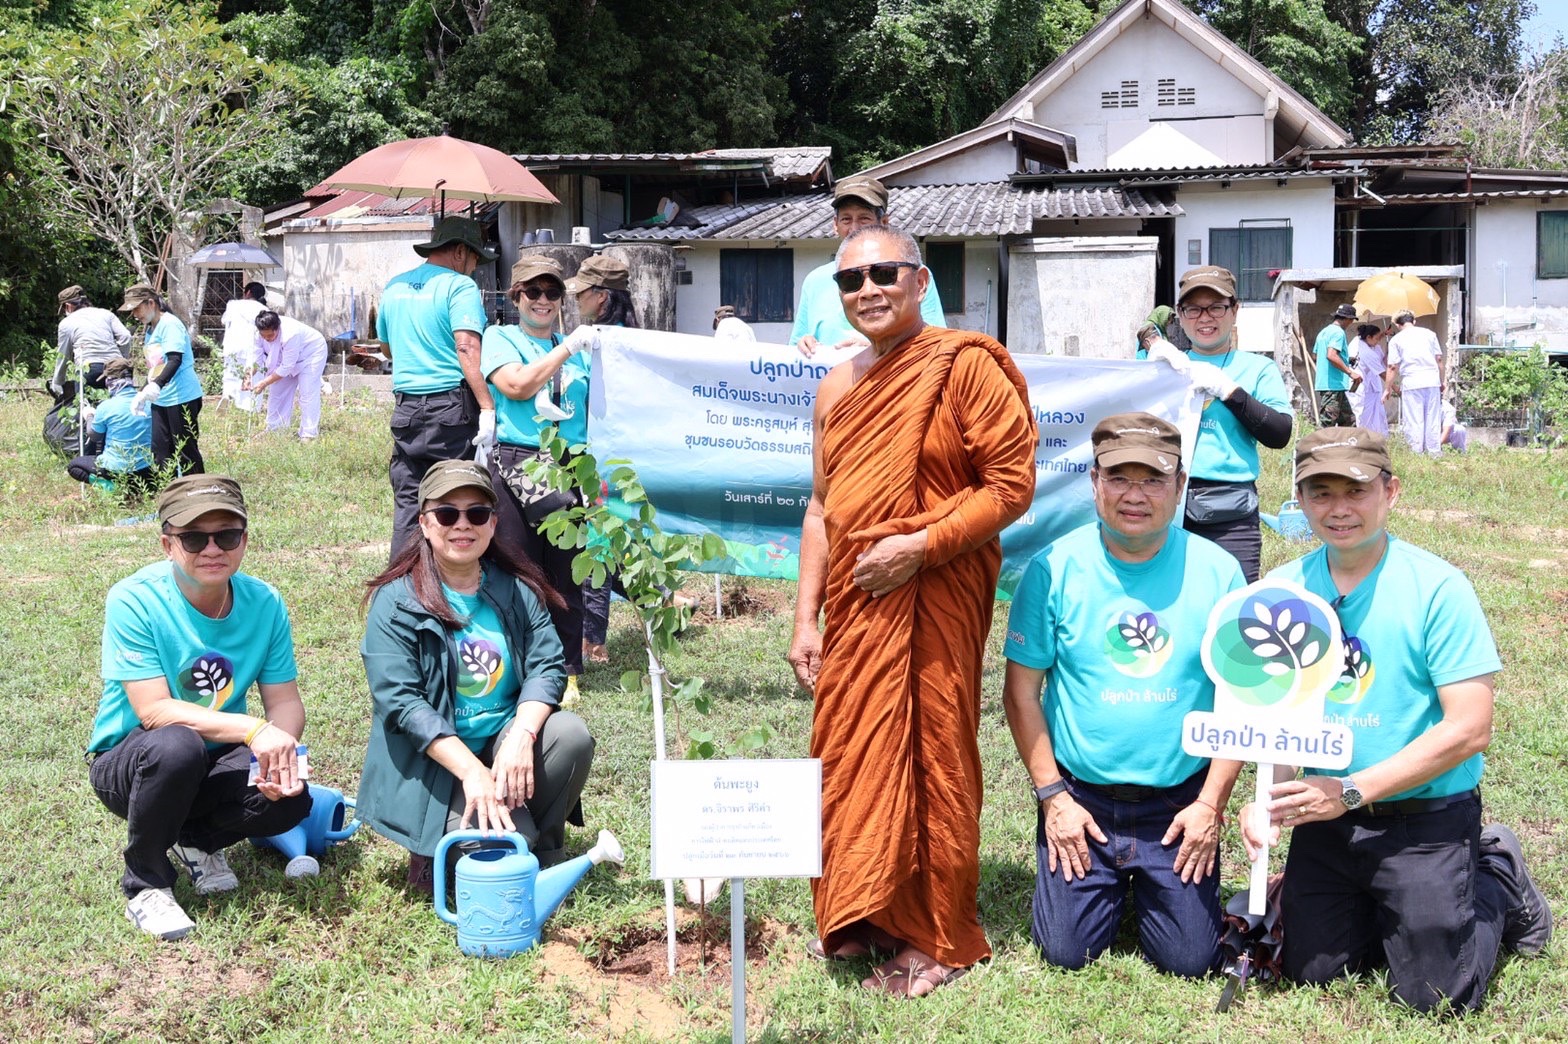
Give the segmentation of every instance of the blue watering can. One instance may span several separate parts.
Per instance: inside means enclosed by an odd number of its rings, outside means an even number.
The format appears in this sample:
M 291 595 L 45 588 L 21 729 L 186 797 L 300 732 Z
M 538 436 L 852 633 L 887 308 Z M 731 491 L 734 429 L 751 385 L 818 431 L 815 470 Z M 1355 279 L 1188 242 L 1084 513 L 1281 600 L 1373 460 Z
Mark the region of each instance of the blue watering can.
M 523 836 L 514 832 L 495 835 L 476 830 L 461 830 L 446 834 L 436 849 L 433 866 L 436 913 L 445 922 L 457 925 L 459 949 L 466 955 L 480 957 L 510 957 L 526 951 L 539 942 L 542 924 L 592 867 L 607 859 L 619 865 L 625 860 L 621 845 L 608 830 L 602 830 L 590 852 L 542 871 Z M 446 898 L 447 853 L 453 844 L 476 841 L 499 842 L 513 848 L 490 847 L 461 857 L 455 869 L 457 914 L 448 909 Z
M 354 809 L 354 802 L 333 788 L 308 782 L 307 786 L 312 802 L 311 812 L 291 830 L 275 836 L 251 839 L 256 847 L 271 847 L 289 858 L 284 873 L 289 879 L 319 874 L 318 857 L 324 854 L 329 845 L 343 841 L 356 832 L 361 824 L 356 818 L 346 823 L 347 809 Z
M 1296 542 L 1306 542 L 1312 539 L 1310 527 L 1296 500 L 1288 500 L 1282 504 L 1279 515 L 1264 513 L 1260 515 L 1263 522 L 1289 540 Z

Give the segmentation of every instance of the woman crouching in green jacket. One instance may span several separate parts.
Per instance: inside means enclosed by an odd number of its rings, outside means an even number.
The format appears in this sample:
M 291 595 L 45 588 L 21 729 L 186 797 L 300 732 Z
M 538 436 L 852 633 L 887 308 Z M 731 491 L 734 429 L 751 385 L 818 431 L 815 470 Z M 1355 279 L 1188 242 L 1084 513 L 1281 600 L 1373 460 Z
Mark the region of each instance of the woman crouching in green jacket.
M 595 744 L 579 716 L 558 708 L 566 680 L 561 647 L 547 608 L 562 601 L 537 566 L 495 544 L 495 494 L 486 470 L 470 461 L 452 460 L 433 464 L 420 484 L 421 536 L 367 585 L 368 621 L 361 650 L 373 699 L 373 721 L 357 802 L 358 816 L 383 835 L 410 850 L 409 885 L 429 889 L 430 857 L 444 834 L 464 827 L 521 833 L 543 866 L 564 859 L 564 823 L 582 824 L 580 802 Z

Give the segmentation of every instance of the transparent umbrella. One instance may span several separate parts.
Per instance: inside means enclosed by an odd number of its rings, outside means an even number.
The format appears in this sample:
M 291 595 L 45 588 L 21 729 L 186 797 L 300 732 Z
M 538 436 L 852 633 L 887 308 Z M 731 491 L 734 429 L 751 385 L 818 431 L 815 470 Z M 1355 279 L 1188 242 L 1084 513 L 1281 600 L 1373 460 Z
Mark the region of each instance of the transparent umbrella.
M 190 256 L 189 264 L 197 268 L 244 269 L 282 267 L 282 263 L 261 246 L 247 243 L 219 243 L 202 247 Z

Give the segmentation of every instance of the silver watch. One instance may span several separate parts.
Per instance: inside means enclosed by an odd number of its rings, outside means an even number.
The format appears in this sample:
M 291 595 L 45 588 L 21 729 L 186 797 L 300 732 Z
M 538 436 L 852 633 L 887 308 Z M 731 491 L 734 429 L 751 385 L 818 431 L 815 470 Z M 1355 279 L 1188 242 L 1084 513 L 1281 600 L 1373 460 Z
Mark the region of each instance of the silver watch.
M 1364 796 L 1355 782 L 1350 776 L 1338 778 L 1342 789 L 1340 799 L 1346 810 L 1355 810 L 1364 804 Z

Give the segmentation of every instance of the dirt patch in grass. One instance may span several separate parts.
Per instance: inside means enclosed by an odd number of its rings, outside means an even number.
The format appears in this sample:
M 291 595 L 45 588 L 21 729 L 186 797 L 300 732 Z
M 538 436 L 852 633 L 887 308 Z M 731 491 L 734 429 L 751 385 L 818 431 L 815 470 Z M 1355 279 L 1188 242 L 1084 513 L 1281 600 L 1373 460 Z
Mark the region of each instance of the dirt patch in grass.
M 174 946 L 161 949 L 153 955 L 150 968 L 144 973 L 114 975 L 121 985 L 100 1000 L 100 1014 L 94 1017 L 99 1029 L 147 1027 L 148 1013 L 178 1011 L 185 1005 L 216 996 L 239 997 L 257 995 L 264 991 L 270 980 L 269 973 L 241 964 L 213 963 L 201 948 Z
M 783 611 L 792 611 L 794 591 L 791 587 L 754 585 L 727 577 L 722 587 L 724 620 L 744 618 L 767 619 Z M 700 612 L 706 622 L 713 620 L 711 590 L 706 592 Z

